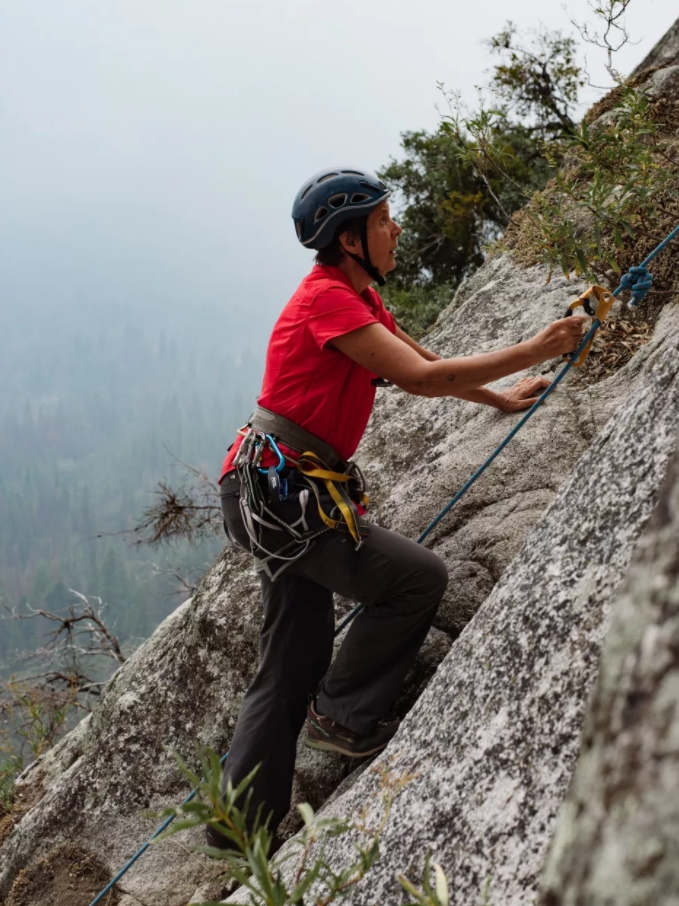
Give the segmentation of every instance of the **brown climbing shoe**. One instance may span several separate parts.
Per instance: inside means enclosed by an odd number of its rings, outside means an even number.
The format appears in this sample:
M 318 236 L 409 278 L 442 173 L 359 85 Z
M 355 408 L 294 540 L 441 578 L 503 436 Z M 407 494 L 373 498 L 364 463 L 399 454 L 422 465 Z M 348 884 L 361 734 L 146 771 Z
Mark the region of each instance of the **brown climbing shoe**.
M 312 700 L 308 705 L 306 723 L 307 729 L 306 746 L 326 751 L 334 751 L 353 758 L 362 758 L 381 752 L 395 734 L 399 726 L 399 721 L 380 721 L 374 731 L 368 734 L 359 734 L 345 727 L 327 716 L 317 713 Z

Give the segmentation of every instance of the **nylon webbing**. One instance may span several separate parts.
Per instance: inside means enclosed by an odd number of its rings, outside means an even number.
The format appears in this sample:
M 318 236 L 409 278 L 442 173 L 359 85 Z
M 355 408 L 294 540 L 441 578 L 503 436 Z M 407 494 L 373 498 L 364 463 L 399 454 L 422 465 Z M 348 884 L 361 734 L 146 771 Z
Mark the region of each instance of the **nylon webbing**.
M 277 436 L 282 444 L 301 454 L 311 450 L 317 456 L 330 468 L 334 469 L 345 464 L 334 449 L 328 444 L 290 420 L 257 405 L 253 414 L 248 424 L 257 430 Z

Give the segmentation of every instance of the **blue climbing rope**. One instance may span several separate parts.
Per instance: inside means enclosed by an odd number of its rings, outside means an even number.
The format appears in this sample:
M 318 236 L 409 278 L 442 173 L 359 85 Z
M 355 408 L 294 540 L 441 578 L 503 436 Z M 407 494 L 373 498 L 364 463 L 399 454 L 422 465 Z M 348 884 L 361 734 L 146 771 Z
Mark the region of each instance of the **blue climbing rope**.
M 504 439 L 417 538 L 417 543 L 421 544 L 446 515 L 466 493 L 558 386 L 572 367 L 574 363 L 601 326 L 601 321 L 596 318 L 578 348 L 571 355 L 568 361 L 536 402 L 524 415 Z M 631 309 L 640 305 L 651 286 L 652 281 L 646 269 L 648 264 L 679 235 L 679 224 L 646 258 L 640 266 L 631 268 L 621 279 L 620 283 L 612 295 L 617 297 L 624 289 L 632 292 Z M 147 841 L 123 867 L 89 905 L 96 906 L 150 846 L 152 841 L 162 834 L 175 819 L 176 814 L 167 818 Z M 340 622 L 335 630 L 335 637 L 359 614 L 364 605 L 358 604 Z M 187 796 L 182 805 L 190 802 L 197 794 L 197 788 Z M 228 752 L 220 759 L 220 764 L 224 764 L 228 756 Z
M 160 836 L 172 823 L 175 819 L 177 815 L 172 815 L 165 820 L 152 835 L 147 842 L 145 842 L 135 854 L 119 871 L 99 894 L 95 898 L 89 906 L 95 906 L 102 901 L 103 898 L 126 873 L 144 853 L 149 847 L 154 839 Z M 182 806 L 192 801 L 197 794 L 198 790 L 196 787 L 182 802 Z M 229 755 L 227 751 L 220 760 L 220 764 L 223 765 Z
M 595 318 L 592 325 L 578 348 L 570 357 L 568 361 L 535 403 L 526 413 L 498 446 L 419 536 L 416 543 L 422 543 L 432 531 L 473 485 L 559 385 L 600 327 L 602 322 Z M 631 268 L 622 278 L 618 287 L 611 294 L 616 297 L 624 290 L 630 290 L 633 297 L 629 307 L 637 308 L 652 285 L 646 267 L 671 241 L 679 235 L 679 224 L 675 229 L 646 257 L 640 266 Z

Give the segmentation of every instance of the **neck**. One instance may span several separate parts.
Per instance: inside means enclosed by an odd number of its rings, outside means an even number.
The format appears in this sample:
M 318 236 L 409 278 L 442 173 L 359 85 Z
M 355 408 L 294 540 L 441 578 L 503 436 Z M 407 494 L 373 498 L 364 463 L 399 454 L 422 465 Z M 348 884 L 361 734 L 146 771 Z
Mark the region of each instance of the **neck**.
M 361 295 L 372 282 L 372 278 L 357 262 L 345 255 L 342 261 L 338 266 L 349 280 L 356 292 Z

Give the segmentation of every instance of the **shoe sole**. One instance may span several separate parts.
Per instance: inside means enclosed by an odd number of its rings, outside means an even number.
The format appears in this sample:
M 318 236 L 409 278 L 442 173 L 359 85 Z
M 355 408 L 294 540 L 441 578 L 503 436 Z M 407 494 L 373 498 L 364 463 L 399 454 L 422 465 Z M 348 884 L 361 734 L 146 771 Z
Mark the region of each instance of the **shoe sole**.
M 335 752 L 353 758 L 365 758 L 383 751 L 386 747 L 388 742 L 364 752 L 357 752 L 344 748 L 337 744 L 323 741 L 318 741 L 308 738 L 304 741 L 306 746 L 317 750 Z

